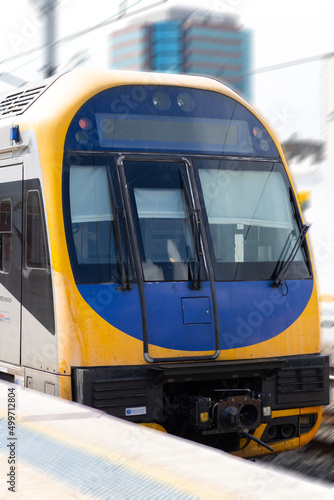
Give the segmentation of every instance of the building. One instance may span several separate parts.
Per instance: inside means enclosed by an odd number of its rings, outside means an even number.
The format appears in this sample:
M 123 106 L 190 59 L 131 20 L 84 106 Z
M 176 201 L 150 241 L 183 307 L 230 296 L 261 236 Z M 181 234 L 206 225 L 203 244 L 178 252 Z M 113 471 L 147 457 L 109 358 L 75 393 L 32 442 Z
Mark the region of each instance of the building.
M 235 16 L 223 15 L 219 12 L 179 7 L 172 7 L 159 12 L 147 19 L 140 19 L 119 30 L 113 32 L 110 39 L 109 56 L 109 66 L 113 69 L 137 70 L 205 75 L 218 79 L 226 83 L 247 99 L 251 98 L 250 81 L 250 51 L 251 39 L 250 32 L 242 28 Z

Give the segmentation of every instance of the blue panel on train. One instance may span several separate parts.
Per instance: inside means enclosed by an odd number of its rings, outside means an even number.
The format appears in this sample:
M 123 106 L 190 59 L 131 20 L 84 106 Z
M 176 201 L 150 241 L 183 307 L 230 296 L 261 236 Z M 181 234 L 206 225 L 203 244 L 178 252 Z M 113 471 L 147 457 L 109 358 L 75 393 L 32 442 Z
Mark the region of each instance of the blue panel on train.
M 270 282 L 223 282 L 215 283 L 219 313 L 219 326 L 222 349 L 229 349 L 253 345 L 270 339 L 278 335 L 294 323 L 304 310 L 311 296 L 314 280 L 287 281 L 289 289 L 281 290 L 271 288 Z M 184 282 L 146 283 L 146 303 L 148 311 L 148 335 L 150 344 L 173 349 L 199 351 L 214 349 L 214 323 L 212 315 L 212 323 L 186 324 L 181 309 L 181 298 L 185 299 L 186 289 L 191 296 L 188 301 L 204 299 L 203 294 L 210 295 L 209 283 L 204 282 L 202 291 L 191 291 Z M 82 296 L 95 311 L 108 322 L 124 332 L 140 340 L 143 340 L 140 306 L 137 286 L 134 284 L 132 292 L 121 292 L 118 285 L 106 284 L 104 285 L 79 285 L 78 288 Z M 186 304 L 190 307 L 186 313 L 186 320 L 194 319 L 197 313 L 192 311 L 192 305 Z M 203 314 L 203 308 L 198 318 L 203 318 Z M 201 301 L 201 307 L 205 304 Z
M 184 324 L 212 324 L 211 313 L 211 309 L 209 297 L 200 297 L 192 298 L 181 298 L 182 307 L 183 319 Z
M 292 325 L 300 316 L 309 302 L 313 288 L 313 280 L 289 280 L 284 283 L 282 290 L 270 287 L 270 282 L 261 281 L 257 282 L 234 282 L 216 284 L 217 301 L 219 305 L 219 318 L 221 345 L 221 349 L 229 349 L 253 345 L 270 339 L 278 335 Z

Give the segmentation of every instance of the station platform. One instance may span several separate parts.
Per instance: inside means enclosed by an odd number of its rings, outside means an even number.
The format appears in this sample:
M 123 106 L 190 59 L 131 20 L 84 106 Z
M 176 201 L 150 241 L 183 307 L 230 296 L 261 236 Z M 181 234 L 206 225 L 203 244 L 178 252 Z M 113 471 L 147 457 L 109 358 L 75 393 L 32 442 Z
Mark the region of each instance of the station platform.
M 109 416 L 100 411 L 8 383 L 0 380 L 0 499 L 17 498 L 21 500 L 83 499 L 148 500 L 188 500 L 195 499 L 248 500 L 315 499 L 329 500 L 334 498 L 334 489 L 322 484 L 304 480 L 300 477 L 276 471 L 268 465 L 254 463 L 154 430 Z

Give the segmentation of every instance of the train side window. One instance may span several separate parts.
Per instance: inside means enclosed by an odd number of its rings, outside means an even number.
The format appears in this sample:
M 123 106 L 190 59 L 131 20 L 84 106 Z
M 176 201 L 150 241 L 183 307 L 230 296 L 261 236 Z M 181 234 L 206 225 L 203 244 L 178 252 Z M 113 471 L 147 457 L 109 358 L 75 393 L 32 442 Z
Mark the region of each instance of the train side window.
M 11 265 L 12 243 L 12 205 L 10 199 L 5 199 L 0 202 L 0 272 L 7 273 L 10 271 Z
M 39 268 L 43 269 L 48 267 L 45 234 L 45 227 L 42 214 L 40 196 L 38 190 L 31 190 L 33 191 L 28 191 L 26 199 L 26 249 L 25 256 L 26 266 L 29 268 Z

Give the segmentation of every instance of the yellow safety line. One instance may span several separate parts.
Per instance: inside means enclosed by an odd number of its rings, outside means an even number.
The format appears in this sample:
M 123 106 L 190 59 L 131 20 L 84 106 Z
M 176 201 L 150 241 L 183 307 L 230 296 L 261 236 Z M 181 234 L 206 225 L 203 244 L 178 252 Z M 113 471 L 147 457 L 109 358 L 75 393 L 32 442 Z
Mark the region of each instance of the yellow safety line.
M 128 467 L 139 474 L 159 481 L 163 484 L 177 488 L 181 492 L 192 495 L 197 498 L 202 498 L 215 500 L 217 497 L 217 490 L 215 487 L 211 488 L 208 484 L 202 485 L 198 482 L 191 484 L 191 482 L 183 477 L 171 476 L 170 472 L 165 473 L 165 471 L 158 468 L 154 470 L 151 463 L 149 472 L 145 463 L 140 465 L 140 461 L 136 460 L 127 456 L 120 456 L 119 451 L 105 450 L 101 449 L 98 444 L 94 445 L 81 442 L 79 438 L 67 436 L 66 437 L 57 430 L 48 428 L 42 424 L 42 422 L 21 421 L 18 419 L 17 424 L 18 430 L 20 426 L 36 433 L 36 435 L 40 434 L 55 440 L 68 446 L 72 446 L 78 449 L 78 451 L 96 455 L 104 459 L 108 462 L 113 461 L 122 466 Z M 228 491 L 220 494 L 220 500 L 231 500 L 234 496 L 234 492 Z M 0 417 L 4 413 L 0 410 Z M 152 430 L 152 432 L 160 432 L 158 431 Z

